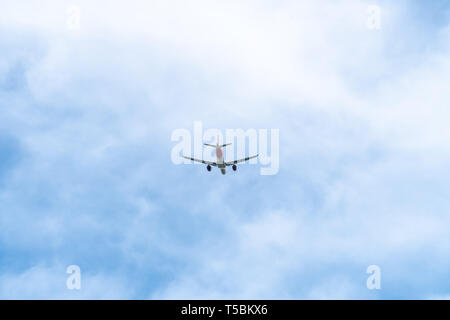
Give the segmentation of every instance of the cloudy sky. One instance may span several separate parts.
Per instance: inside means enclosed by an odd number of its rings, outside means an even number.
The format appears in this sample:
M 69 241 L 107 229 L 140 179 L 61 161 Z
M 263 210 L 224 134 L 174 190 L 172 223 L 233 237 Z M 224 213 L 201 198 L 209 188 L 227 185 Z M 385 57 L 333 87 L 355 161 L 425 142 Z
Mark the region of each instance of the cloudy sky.
M 450 1 L 321 0 L 317 1 L 122 1 L 7 1 L 0 3 L 0 299 L 105 299 L 240 298 L 257 299 L 397 299 L 450 298 L 450 125 Z M 205 129 L 279 129 L 279 172 L 275 175 L 260 175 L 261 164 L 240 166 L 237 173 L 208 172 L 202 165 L 176 165 L 171 161 L 172 133 L 177 129 L 193 130 L 194 121 L 201 121 Z M 381 271 L 381 290 L 368 290 L 366 267 L 377 264 Z M 81 290 L 68 290 L 66 268 L 77 264 L 81 270 Z M 370 10 L 375 4 L 380 10 L 380 28 L 370 28 Z M 72 19 L 79 10 L 79 25 Z

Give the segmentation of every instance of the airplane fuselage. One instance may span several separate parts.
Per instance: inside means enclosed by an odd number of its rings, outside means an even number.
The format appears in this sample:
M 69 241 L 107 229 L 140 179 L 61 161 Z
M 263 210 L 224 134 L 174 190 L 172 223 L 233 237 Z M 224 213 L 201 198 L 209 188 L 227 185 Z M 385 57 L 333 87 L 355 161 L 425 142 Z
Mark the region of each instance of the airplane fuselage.
M 216 160 L 217 166 L 220 170 L 223 175 L 227 174 L 226 173 L 226 166 L 224 162 L 223 152 L 221 148 L 222 147 L 216 146 L 216 154 L 217 162 Z

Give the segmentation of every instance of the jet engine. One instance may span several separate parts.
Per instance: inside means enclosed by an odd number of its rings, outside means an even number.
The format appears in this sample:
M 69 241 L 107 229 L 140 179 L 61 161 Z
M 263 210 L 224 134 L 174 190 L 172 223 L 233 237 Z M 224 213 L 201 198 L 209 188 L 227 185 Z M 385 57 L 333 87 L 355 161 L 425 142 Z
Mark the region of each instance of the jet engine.
M 237 166 L 235 165 L 232 166 L 233 171 L 236 171 L 237 170 Z
M 206 167 L 208 171 L 211 171 L 211 166 L 210 165 L 206 165 L 208 166 Z

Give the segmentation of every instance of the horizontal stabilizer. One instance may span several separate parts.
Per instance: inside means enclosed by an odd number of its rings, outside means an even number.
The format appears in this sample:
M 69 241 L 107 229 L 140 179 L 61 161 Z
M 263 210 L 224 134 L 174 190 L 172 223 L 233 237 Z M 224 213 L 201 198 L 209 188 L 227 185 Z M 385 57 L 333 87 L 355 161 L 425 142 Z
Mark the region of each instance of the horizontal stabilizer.
M 215 145 L 204 143 L 205 146 L 208 146 L 216 148 L 217 147 L 224 147 L 230 145 L 231 145 L 231 143 L 219 145 Z

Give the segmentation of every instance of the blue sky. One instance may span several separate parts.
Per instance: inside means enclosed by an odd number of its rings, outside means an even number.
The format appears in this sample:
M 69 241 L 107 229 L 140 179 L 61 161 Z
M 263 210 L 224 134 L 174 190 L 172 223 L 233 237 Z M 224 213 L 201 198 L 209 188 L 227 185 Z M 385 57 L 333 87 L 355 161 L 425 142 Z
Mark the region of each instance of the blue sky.
M 168 299 L 172 298 L 395 299 L 450 298 L 450 235 L 449 164 L 450 1 L 324 1 L 271 1 L 225 2 L 198 1 L 189 5 L 181 1 L 130 1 L 121 5 L 103 1 L 29 1 L 22 3 L 3 0 L 0 9 L 0 298 L 11 299 Z M 260 176 L 260 165 L 241 165 L 236 173 L 207 172 L 203 166 L 175 165 L 171 162 L 172 132 L 180 128 L 192 129 L 194 121 L 201 120 L 204 128 L 280 129 L 280 171 L 274 176 Z M 75 264 L 81 267 L 82 287 L 80 291 L 66 289 L 66 267 Z M 374 264 L 381 267 L 381 290 L 366 289 L 367 267 Z M 381 30 L 366 28 L 367 6 L 376 4 L 381 8 Z M 72 30 L 66 25 L 71 4 L 80 7 L 80 29 Z

